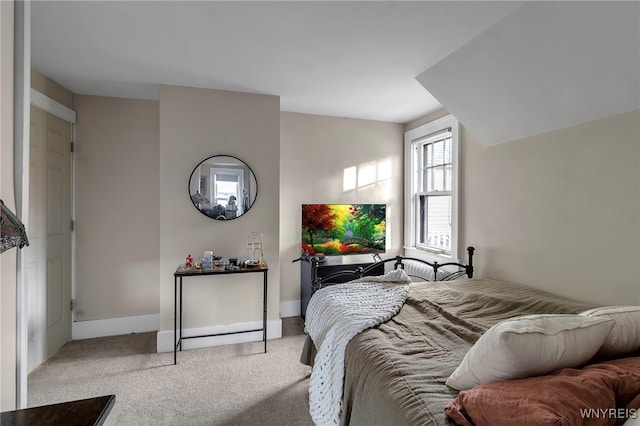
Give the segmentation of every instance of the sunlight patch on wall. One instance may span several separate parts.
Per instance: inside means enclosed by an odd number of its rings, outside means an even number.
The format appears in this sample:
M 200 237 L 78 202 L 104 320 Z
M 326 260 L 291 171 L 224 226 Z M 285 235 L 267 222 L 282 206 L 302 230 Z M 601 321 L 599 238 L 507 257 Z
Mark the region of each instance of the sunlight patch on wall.
M 344 169 L 343 176 L 343 192 L 347 192 L 356 188 L 357 184 L 357 168 L 358 167 L 355 166 Z
M 343 172 L 343 191 L 346 192 L 363 189 L 370 186 L 377 186 L 381 184 L 385 181 L 390 181 L 392 176 L 391 158 L 386 158 L 381 160 L 366 162 L 358 165 L 345 168 Z
M 376 162 L 369 162 L 363 164 L 358 167 L 358 187 L 360 188 L 374 184 L 376 181 Z
M 377 166 L 378 170 L 378 181 L 381 181 L 391 179 L 392 175 L 391 159 L 387 158 L 379 161 Z

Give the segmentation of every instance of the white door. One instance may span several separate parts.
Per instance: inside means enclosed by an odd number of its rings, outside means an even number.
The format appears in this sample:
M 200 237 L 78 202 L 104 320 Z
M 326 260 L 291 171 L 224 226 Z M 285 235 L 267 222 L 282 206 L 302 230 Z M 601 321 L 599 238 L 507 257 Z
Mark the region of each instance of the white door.
M 71 338 L 71 154 L 70 150 L 71 134 L 71 124 L 53 116 L 35 107 L 31 107 L 30 186 L 29 238 L 30 244 L 25 255 L 27 278 L 28 332 L 28 367 L 29 371 L 46 359 Z

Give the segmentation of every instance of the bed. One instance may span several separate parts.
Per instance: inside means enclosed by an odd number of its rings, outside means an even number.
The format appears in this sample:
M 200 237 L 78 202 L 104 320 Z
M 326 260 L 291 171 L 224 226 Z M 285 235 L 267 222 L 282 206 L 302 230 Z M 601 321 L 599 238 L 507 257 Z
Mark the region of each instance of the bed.
M 472 247 L 468 264 L 450 264 L 446 266 L 428 263 L 436 271 L 431 278 L 438 281 L 411 282 L 408 286 L 408 294 L 398 313 L 380 324 L 359 333 L 350 339 L 344 352 L 344 373 L 339 422 L 344 425 L 451 425 L 456 424 L 445 415 L 445 407 L 458 396 L 459 391 L 445 384 L 450 375 L 460 366 L 465 356 L 478 340 L 493 326 L 511 318 L 537 314 L 578 314 L 595 306 L 523 286 L 473 277 Z M 318 349 L 308 336 L 300 361 L 313 366 Z M 332 291 L 330 276 L 316 282 L 314 288 L 319 292 Z M 406 263 L 422 261 L 398 257 L 384 262 L 393 263 L 395 269 L 403 269 Z M 366 277 L 366 270 L 353 271 L 357 277 Z M 627 411 L 627 416 L 636 413 Z

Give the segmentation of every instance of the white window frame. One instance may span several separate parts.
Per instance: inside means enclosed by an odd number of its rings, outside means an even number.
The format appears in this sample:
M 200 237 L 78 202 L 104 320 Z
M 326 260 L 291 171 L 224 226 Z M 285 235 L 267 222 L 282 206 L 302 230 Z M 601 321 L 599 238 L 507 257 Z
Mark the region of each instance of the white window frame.
M 242 169 L 228 168 L 224 168 L 212 167 L 209 174 L 210 178 L 210 199 L 213 207 L 213 205 L 217 204 L 217 195 L 217 184 L 216 174 L 225 174 L 237 176 L 238 188 L 244 188 L 244 175 Z M 241 194 L 237 194 L 237 200 L 240 200 L 242 196 Z
M 440 262 L 458 262 L 460 258 L 459 247 L 460 225 L 459 216 L 460 192 L 459 188 L 460 172 L 460 126 L 458 120 L 452 115 L 446 116 L 405 132 L 404 143 L 404 242 L 405 256 L 422 258 L 431 261 L 436 260 Z M 419 197 L 419 167 L 417 167 L 415 147 L 428 141 L 430 136 L 446 130 L 451 128 L 452 138 L 452 164 L 451 201 L 451 255 L 443 253 L 439 250 L 431 250 L 427 247 L 421 246 L 417 244 Z

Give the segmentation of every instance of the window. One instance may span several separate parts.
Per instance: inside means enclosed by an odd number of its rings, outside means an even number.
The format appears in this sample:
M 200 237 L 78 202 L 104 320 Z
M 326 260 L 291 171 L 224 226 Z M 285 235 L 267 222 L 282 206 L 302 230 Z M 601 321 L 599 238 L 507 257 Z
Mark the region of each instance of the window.
M 457 120 L 451 115 L 409 131 L 405 133 L 405 248 L 411 250 L 419 250 L 458 259 L 458 184 L 459 126 Z
M 230 197 L 233 196 L 237 198 L 239 197 L 238 190 L 238 181 L 239 175 L 216 173 L 215 175 L 214 173 L 215 187 L 214 187 L 216 204 L 226 205 L 228 202 Z
M 236 200 L 241 200 L 241 188 L 243 188 L 244 178 L 242 170 L 238 169 L 216 168 L 211 168 L 210 170 L 212 194 L 213 205 L 217 204 L 225 206 L 229 204 L 232 196 Z

